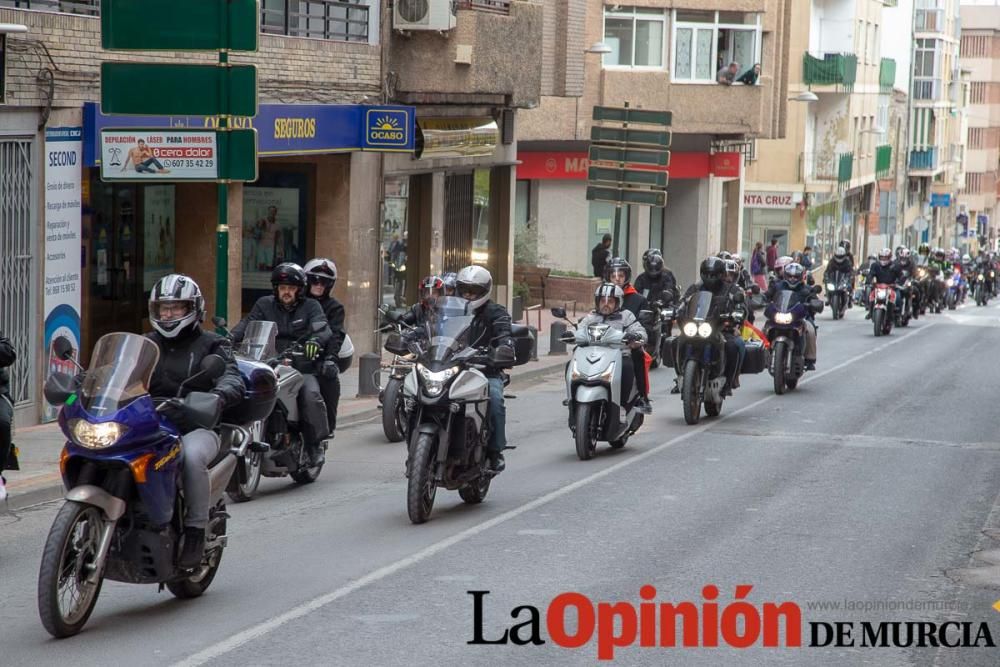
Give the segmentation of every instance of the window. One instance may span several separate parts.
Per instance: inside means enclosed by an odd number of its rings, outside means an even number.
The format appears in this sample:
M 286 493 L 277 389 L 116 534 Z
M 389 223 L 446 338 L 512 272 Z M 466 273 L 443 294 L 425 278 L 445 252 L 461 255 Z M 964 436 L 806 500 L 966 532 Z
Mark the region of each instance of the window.
M 941 66 L 942 41 L 931 39 L 916 39 L 913 68 L 914 79 L 913 86 L 913 98 L 923 100 L 937 99 L 940 95 L 941 82 L 940 78 Z
M 612 53 L 603 56 L 603 66 L 608 67 L 624 67 L 662 69 L 663 65 L 666 16 L 662 10 L 654 9 L 623 7 L 613 11 L 606 7 L 604 29 L 604 41 L 611 47 Z
M 5 103 L 6 87 L 6 34 L 0 33 L 0 104 Z
M 674 51 L 672 80 L 676 82 L 705 83 L 716 83 L 717 72 L 730 63 L 736 62 L 739 66 L 737 78 L 753 68 L 754 64 L 760 62 L 761 42 L 761 30 L 760 15 L 756 13 L 674 10 Z

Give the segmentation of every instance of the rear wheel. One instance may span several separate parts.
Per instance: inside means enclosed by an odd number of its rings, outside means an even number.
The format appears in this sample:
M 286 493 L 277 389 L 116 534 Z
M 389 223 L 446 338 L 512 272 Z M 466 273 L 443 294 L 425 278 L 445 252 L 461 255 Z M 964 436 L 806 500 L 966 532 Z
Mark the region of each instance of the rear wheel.
M 217 548 L 206 552 L 202 565 L 190 576 L 181 580 L 169 582 L 165 585 L 173 595 L 180 599 L 187 599 L 199 597 L 208 589 L 217 573 L 219 568 L 223 551 L 222 547 Z M 209 533 L 206 538 L 210 541 L 226 534 L 226 517 L 221 517 L 215 522 L 210 524 Z M 225 511 L 224 505 L 220 510 Z
M 785 380 L 787 359 L 787 347 L 785 341 L 779 341 L 773 345 L 772 356 L 773 371 L 772 369 L 774 391 L 778 395 L 784 394 L 786 389 L 786 384 Z
M 798 382 L 798 378 L 794 379 L 788 378 L 785 380 L 785 384 L 788 390 L 792 390 L 796 389 Z
M 261 452 L 248 451 L 245 460 L 242 464 L 246 471 L 246 482 L 239 482 L 239 474 L 234 474 L 231 479 L 227 494 L 233 502 L 240 503 L 250 501 L 255 495 L 260 484 L 263 455 Z
M 597 404 L 587 403 L 577 404 L 576 413 L 575 444 L 578 457 L 582 460 L 588 460 L 592 458 L 596 451 L 598 436 L 600 413 Z
M 718 416 L 721 412 L 722 404 L 721 398 L 718 404 L 707 400 L 704 403 L 705 412 L 707 416 L 714 417 Z
M 298 484 L 310 484 L 316 481 L 320 474 L 324 464 L 320 463 L 321 464 L 309 467 L 302 467 L 290 473 L 290 477 Z M 299 456 L 300 466 L 303 462 L 307 463 L 310 455 L 306 450 L 306 446 L 301 440 L 301 435 L 298 435 L 299 441 Z
M 877 338 L 883 335 L 884 327 L 885 312 L 883 309 L 875 308 L 873 310 L 872 317 L 874 334 Z
M 426 522 L 431 514 L 436 494 L 437 486 L 434 474 L 437 452 L 437 439 L 434 435 L 427 433 L 419 433 L 411 457 L 407 494 L 407 509 L 409 517 L 412 523 L 419 524 Z
M 492 478 L 489 475 L 483 474 L 478 479 L 474 480 L 465 486 L 459 489 L 459 495 L 464 502 L 470 504 L 480 504 L 485 498 L 489 490 Z
M 692 425 L 699 423 L 702 402 L 701 369 L 697 361 L 689 358 L 684 368 L 682 395 L 684 417 L 687 424 Z
M 393 377 L 388 380 L 383 396 L 381 421 L 385 437 L 390 442 L 399 442 L 405 439 L 405 417 L 402 387 L 402 380 Z

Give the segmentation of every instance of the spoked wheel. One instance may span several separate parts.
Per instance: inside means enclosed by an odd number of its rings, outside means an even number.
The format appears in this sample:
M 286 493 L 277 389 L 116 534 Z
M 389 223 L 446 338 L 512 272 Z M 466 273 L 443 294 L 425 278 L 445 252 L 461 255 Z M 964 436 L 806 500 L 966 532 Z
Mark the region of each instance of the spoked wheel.
M 434 435 L 427 433 L 419 433 L 411 456 L 407 495 L 407 512 L 412 523 L 419 524 L 427 521 L 433 508 L 437 487 L 434 472 L 436 466 L 437 446 L 437 440 Z
M 180 599 L 187 599 L 199 597 L 207 590 L 217 573 L 219 568 L 223 551 L 222 546 L 207 551 L 200 567 L 195 570 L 189 577 L 175 581 L 167 582 L 166 586 L 173 595 Z M 226 518 L 222 516 L 210 522 L 206 537 L 209 542 L 226 534 Z M 225 512 L 225 507 L 221 506 L 221 511 Z
M 774 391 L 778 395 L 784 394 L 786 390 L 786 378 L 787 349 L 785 341 L 779 341 L 773 345 L 772 356 L 773 371 L 772 369 Z
M 576 413 L 575 442 L 577 454 L 580 460 L 590 460 L 596 452 L 600 422 L 600 411 L 596 404 L 586 403 L 577 404 Z
M 384 434 L 389 442 L 399 442 L 405 439 L 405 418 L 404 403 L 402 393 L 402 381 L 396 378 L 390 378 L 386 385 L 383 397 L 382 410 L 382 423 Z
M 299 484 L 309 484 L 315 482 L 320 475 L 324 464 L 320 463 L 321 464 L 309 467 L 301 467 L 297 470 L 289 474 L 292 480 Z M 301 436 L 297 436 L 300 442 L 299 457 L 300 464 L 305 464 L 308 460 L 310 456 L 306 449 L 306 445 L 301 442 Z
M 684 368 L 682 395 L 684 417 L 687 424 L 692 425 L 699 423 L 702 402 L 701 369 L 697 361 L 689 358 Z
M 462 500 L 468 504 L 479 504 L 484 500 L 488 493 L 492 479 L 491 475 L 483 474 L 478 479 L 474 480 L 465 486 L 459 489 L 459 494 Z
M 57 639 L 78 634 L 91 615 L 101 590 L 103 577 L 94 582 L 87 581 L 101 564 L 96 562 L 104 522 L 100 510 L 93 506 L 67 500 L 59 511 L 50 530 L 44 549 L 40 568 L 37 593 L 40 618 L 46 630 Z
M 872 317 L 874 333 L 875 337 L 879 337 L 883 335 L 884 331 L 885 310 L 875 308 L 873 310 Z
M 233 502 L 240 503 L 249 501 L 255 496 L 261 479 L 262 462 L 264 454 L 260 452 L 248 451 L 244 464 L 246 472 L 246 482 L 239 482 L 239 474 L 234 474 L 231 479 L 227 494 Z

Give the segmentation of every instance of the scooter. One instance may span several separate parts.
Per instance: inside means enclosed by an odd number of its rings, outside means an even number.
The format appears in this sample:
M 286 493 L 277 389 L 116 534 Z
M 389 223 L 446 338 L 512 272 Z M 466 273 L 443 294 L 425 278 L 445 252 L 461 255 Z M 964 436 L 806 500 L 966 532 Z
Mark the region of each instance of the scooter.
M 569 426 L 575 440 L 577 456 L 582 460 L 589 460 L 595 455 L 598 441 L 607 441 L 613 449 L 621 449 L 626 445 L 628 438 L 642 426 L 644 415 L 635 407 L 639 396 L 628 345 L 639 340 L 608 323 L 592 324 L 583 329 L 566 320 L 574 327 L 574 331 L 566 331 L 561 340 L 577 344 L 566 370 L 567 399 L 563 402 L 569 409 Z M 553 308 L 551 312 L 557 318 L 566 319 L 565 308 Z M 640 320 L 652 321 L 652 312 L 640 311 Z

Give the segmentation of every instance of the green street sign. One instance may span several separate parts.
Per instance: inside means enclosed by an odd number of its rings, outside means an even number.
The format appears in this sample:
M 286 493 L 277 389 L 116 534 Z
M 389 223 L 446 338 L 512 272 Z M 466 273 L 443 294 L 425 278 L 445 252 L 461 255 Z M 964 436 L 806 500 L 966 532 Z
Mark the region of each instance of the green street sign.
M 588 154 L 590 162 L 609 162 L 642 164 L 663 167 L 669 167 L 670 151 L 660 151 L 625 148 L 615 148 L 591 145 Z
M 588 180 L 592 183 L 603 183 L 648 186 L 655 188 L 666 188 L 668 183 L 668 173 L 664 171 L 624 169 L 619 169 L 591 166 L 588 170 Z
M 622 189 L 594 186 L 587 186 L 586 199 L 594 201 L 603 201 L 626 204 L 634 204 L 661 207 L 666 206 L 667 192 L 660 190 Z
M 256 67 L 252 65 L 230 66 L 115 62 L 103 62 L 101 68 L 101 111 L 106 114 L 137 115 L 203 115 L 207 116 L 226 115 L 252 117 L 257 115 L 257 84 Z
M 257 0 L 101 0 L 101 22 L 102 48 L 109 50 L 168 50 L 172 51 L 211 50 L 256 51 L 258 47 L 260 9 Z
M 668 126 L 672 125 L 672 112 L 628 108 L 594 106 L 593 111 L 593 121 L 609 121 L 625 123 L 638 123 Z
M 226 180 L 251 182 L 257 180 L 257 131 L 253 129 L 228 130 L 204 128 L 136 128 L 102 129 L 100 137 L 101 180 L 110 181 L 152 182 L 221 181 Z
M 591 141 L 596 143 L 609 144 L 627 144 L 631 147 L 648 146 L 660 148 L 669 148 L 671 144 L 672 133 L 667 131 L 635 130 L 637 129 L 593 126 L 591 130 Z

